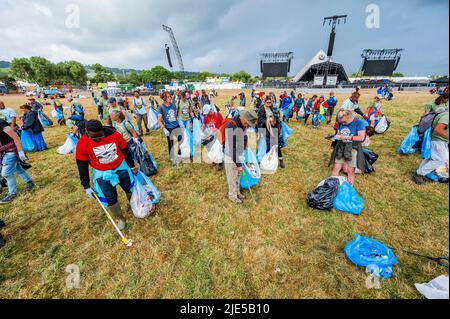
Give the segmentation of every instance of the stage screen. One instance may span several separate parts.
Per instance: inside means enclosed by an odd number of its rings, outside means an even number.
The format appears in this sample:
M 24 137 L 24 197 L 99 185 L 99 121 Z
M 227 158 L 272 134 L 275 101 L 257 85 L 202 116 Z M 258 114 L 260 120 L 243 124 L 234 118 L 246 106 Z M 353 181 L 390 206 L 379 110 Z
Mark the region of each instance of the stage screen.
M 315 75 L 314 78 L 314 86 L 322 86 L 324 85 L 325 77 L 326 76 L 319 75 Z
M 283 63 L 263 63 L 263 76 L 264 78 L 271 77 L 287 77 L 288 75 L 288 67 L 289 67 L 287 62 Z
M 367 60 L 365 63 L 364 70 L 363 72 L 364 76 L 392 76 L 395 67 L 396 61 L 397 60 Z

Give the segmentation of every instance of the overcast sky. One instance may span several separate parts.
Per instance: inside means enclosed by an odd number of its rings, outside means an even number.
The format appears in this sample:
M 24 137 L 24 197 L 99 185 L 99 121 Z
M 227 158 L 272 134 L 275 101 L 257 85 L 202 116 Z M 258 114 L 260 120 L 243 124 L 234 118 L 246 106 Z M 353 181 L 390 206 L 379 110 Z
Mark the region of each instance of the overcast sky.
M 338 25 L 334 60 L 343 64 L 349 73 L 359 70 L 362 60 L 360 56 L 364 48 L 405 48 L 398 71 L 410 76 L 449 73 L 449 21 L 447 0 L 339 0 L 165 0 L 39 0 L 35 1 L 17 0 L 0 0 L 0 60 L 11 60 L 15 57 L 44 56 L 54 62 L 66 60 L 77 60 L 85 64 L 100 63 L 109 67 L 148 69 L 156 65 L 168 66 L 164 49 L 165 43 L 171 44 L 168 35 L 160 26 L 165 23 L 173 28 L 183 57 L 185 69 L 191 71 L 207 71 L 232 73 L 243 69 L 255 75 L 259 74 L 259 54 L 263 52 L 283 52 L 293 51 L 295 56 L 291 72 L 292 76 L 321 49 L 327 49 L 330 26 L 323 26 L 323 17 L 338 14 L 349 14 L 347 25 Z M 366 6 L 373 3 L 380 7 L 380 29 L 370 29 L 366 27 Z M 67 28 L 67 21 L 74 22 L 66 11 L 71 3 L 80 8 L 80 28 Z M 178 67 L 172 49 L 175 71 Z

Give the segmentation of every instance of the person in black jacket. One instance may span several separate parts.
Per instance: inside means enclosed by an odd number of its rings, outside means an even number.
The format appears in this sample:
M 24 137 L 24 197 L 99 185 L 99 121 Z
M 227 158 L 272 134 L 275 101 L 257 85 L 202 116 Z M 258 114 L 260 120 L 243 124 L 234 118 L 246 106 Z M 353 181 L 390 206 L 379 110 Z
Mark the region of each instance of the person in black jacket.
M 264 137 L 260 137 L 266 139 L 267 148 L 267 152 L 270 152 L 271 148 L 277 145 L 278 149 L 279 163 L 281 168 L 285 168 L 282 151 L 283 144 L 282 133 L 282 128 L 280 118 L 280 113 L 279 109 L 273 107 L 273 100 L 270 96 L 266 96 L 264 105 L 258 109 L 258 122 L 257 127 L 260 129 L 265 129 Z
M 32 140 L 35 145 L 37 151 L 43 151 L 47 149 L 47 146 L 43 137 L 42 133 L 44 129 L 38 117 L 38 111 L 32 111 L 32 106 L 25 104 L 20 107 L 24 114 L 22 119 L 23 121 L 23 125 L 21 129 L 23 131 L 25 131 L 30 134 Z
M 243 110 L 240 115 L 229 120 L 225 128 L 225 167 L 228 184 L 230 201 L 236 204 L 242 204 L 244 197 L 240 192 L 240 179 L 244 170 L 243 166 L 244 162 L 244 151 L 247 147 L 247 136 L 245 131 L 249 127 L 255 127 L 257 123 L 257 115 L 255 111 L 251 111 Z

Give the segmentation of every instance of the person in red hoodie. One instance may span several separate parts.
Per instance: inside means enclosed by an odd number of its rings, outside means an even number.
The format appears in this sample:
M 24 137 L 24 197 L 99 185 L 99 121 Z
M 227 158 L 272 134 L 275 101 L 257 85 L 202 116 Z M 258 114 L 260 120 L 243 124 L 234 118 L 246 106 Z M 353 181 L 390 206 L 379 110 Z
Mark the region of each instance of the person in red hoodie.
M 217 131 L 222 125 L 223 123 L 223 119 L 222 115 L 218 112 L 213 112 L 211 106 L 206 104 L 203 108 L 204 119 L 202 128 L 202 132 L 204 132 L 206 128 L 207 127 L 208 127 L 208 131 L 210 135 Z
M 312 111 L 313 118 L 312 119 L 313 127 L 314 129 L 318 129 L 320 126 L 320 111 L 322 104 L 325 100 L 323 96 L 320 97 L 320 98 L 315 101 Z
M 121 208 L 118 202 L 117 186 L 120 185 L 130 201 L 134 182 L 134 174 L 138 174 L 138 168 L 135 163 L 129 150 L 127 143 L 120 133 L 111 127 L 104 127 L 100 121 L 96 120 L 91 120 L 86 123 L 86 135 L 82 136 L 77 145 L 76 152 L 76 159 L 81 182 L 88 197 L 94 199 L 95 194 L 110 214 L 118 219 L 118 226 L 122 231 L 126 226 L 126 221 L 122 214 Z M 93 178 L 94 190 L 91 186 L 89 172 L 89 166 L 93 167 Z

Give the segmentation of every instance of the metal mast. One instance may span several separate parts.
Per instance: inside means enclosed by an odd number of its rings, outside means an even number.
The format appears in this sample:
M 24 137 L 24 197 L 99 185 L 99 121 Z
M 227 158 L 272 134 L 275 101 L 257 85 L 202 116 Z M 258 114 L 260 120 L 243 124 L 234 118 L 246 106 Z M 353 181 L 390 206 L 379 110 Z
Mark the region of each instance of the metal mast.
M 163 25 L 163 30 L 169 33 L 169 36 L 173 47 L 177 56 L 180 71 L 184 79 L 185 75 L 185 72 L 183 63 L 182 58 L 181 52 L 180 51 L 176 40 L 172 29 L 170 27 Z
M 335 29 L 336 31 L 336 25 L 342 21 L 343 19 L 344 24 L 346 23 L 347 15 L 338 15 L 340 16 L 325 17 L 324 20 L 323 24 L 324 24 L 328 21 L 330 26 L 331 24 L 332 26 L 332 30 L 330 36 L 328 51 L 327 56 L 331 58 L 333 53 L 334 45 L 336 34 Z

